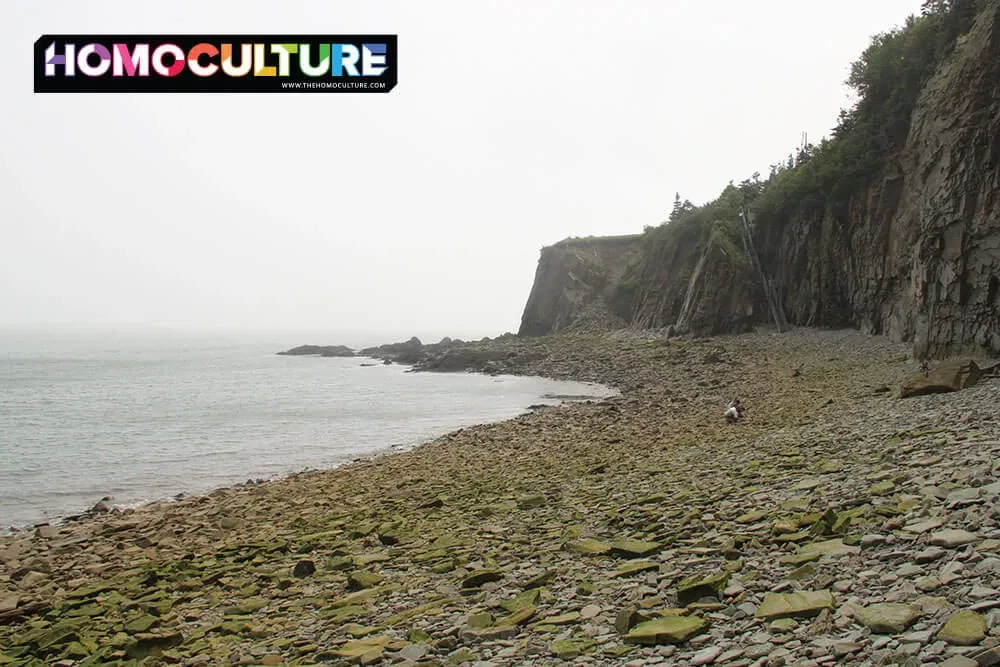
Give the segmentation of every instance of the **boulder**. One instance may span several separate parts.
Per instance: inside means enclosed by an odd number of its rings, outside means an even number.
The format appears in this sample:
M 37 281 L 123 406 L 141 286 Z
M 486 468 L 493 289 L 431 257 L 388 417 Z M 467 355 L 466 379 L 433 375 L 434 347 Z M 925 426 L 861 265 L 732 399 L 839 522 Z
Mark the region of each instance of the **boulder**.
M 901 385 L 899 397 L 903 398 L 938 393 L 953 392 L 976 385 L 982 376 L 982 372 L 976 362 L 971 360 L 954 360 L 942 362 L 932 369 L 918 371 L 912 375 Z

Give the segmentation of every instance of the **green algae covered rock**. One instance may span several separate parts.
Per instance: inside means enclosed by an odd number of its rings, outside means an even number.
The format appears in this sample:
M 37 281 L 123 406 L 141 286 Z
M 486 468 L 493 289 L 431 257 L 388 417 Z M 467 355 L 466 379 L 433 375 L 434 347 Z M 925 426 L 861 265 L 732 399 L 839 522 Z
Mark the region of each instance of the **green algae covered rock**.
M 534 616 L 537 610 L 534 605 L 529 605 L 524 607 L 504 618 L 498 620 L 496 625 L 501 627 L 512 626 L 519 626 L 524 624 Z
M 668 616 L 644 622 L 637 625 L 625 636 L 625 643 L 642 644 L 680 644 L 708 629 L 708 622 L 701 618 L 692 616 Z
M 806 618 L 816 616 L 824 610 L 834 608 L 833 594 L 828 590 L 821 591 L 803 591 L 789 594 L 771 593 L 767 594 L 756 612 L 758 618 L 772 619 L 781 618 Z
M 739 524 L 749 524 L 758 522 L 764 519 L 768 516 L 767 512 L 756 510 L 745 514 L 735 519 L 735 522 Z
M 183 635 L 178 632 L 164 632 L 162 633 L 142 633 L 135 636 L 136 643 L 129 647 L 127 651 L 127 656 L 135 660 L 142 660 L 151 655 L 159 655 L 165 650 L 183 643 Z
M 546 499 L 544 495 L 540 494 L 525 495 L 518 499 L 517 506 L 520 509 L 527 509 L 541 506 L 546 503 Z
M 478 588 L 487 583 L 499 581 L 502 577 L 502 573 L 496 570 L 490 569 L 475 571 L 465 578 L 462 583 L 462 588 L 468 589 L 473 588 Z
M 558 615 L 546 617 L 542 621 L 543 624 L 556 626 L 574 623 L 581 619 L 581 614 L 576 611 Z
M 661 544 L 654 542 L 648 542 L 630 539 L 622 539 L 613 541 L 610 545 L 612 552 L 617 555 L 629 557 L 641 557 L 654 553 L 662 548 Z
M 987 627 L 985 617 L 973 611 L 964 610 L 956 613 L 949 619 L 938 633 L 937 638 L 953 645 L 967 646 L 979 644 L 985 639 Z
M 562 640 L 553 641 L 551 647 L 552 653 L 558 658 L 564 660 L 570 660 L 577 657 L 595 646 L 595 641 L 585 638 Z
M 151 615 L 145 614 L 129 621 L 124 625 L 126 632 L 133 634 L 146 632 L 151 628 L 158 623 L 158 619 Z
M 658 570 L 661 565 L 657 562 L 645 560 L 629 562 L 613 574 L 611 578 L 620 578 L 647 571 Z
M 611 551 L 612 545 L 592 539 L 582 539 L 569 543 L 567 546 L 568 549 L 577 553 L 588 555 L 598 555 L 605 554 Z
M 475 630 L 480 630 L 485 629 L 493 625 L 494 621 L 494 617 L 488 613 L 477 613 L 469 616 L 467 623 L 469 627 Z
M 869 628 L 873 633 L 886 634 L 895 634 L 902 633 L 916 621 L 922 614 L 920 609 L 911 605 L 895 603 L 872 604 L 860 610 L 856 615 L 856 619 L 862 624 Z
M 677 587 L 677 595 L 680 605 L 686 605 L 697 601 L 704 597 L 716 597 L 725 588 L 729 581 L 730 574 L 727 570 L 705 575 L 695 575 L 680 582 Z
M 895 484 L 890 480 L 886 480 L 877 483 L 870 487 L 869 492 L 870 494 L 880 496 L 890 494 L 895 488 Z
M 796 555 L 803 556 L 814 556 L 818 557 L 833 556 L 838 556 L 848 554 L 856 554 L 860 552 L 860 548 L 846 544 L 842 539 L 835 539 L 805 544 L 798 549 Z
M 356 591 L 369 589 L 379 585 L 383 581 L 382 577 L 374 573 L 368 572 L 355 572 L 350 575 L 348 579 L 350 589 Z
M 358 658 L 368 653 L 378 651 L 380 653 L 385 646 L 393 641 L 392 637 L 383 635 L 372 638 L 358 640 L 350 642 L 333 651 L 336 656 L 347 658 Z
M 641 613 L 634 607 L 627 607 L 618 613 L 615 622 L 615 628 L 620 635 L 625 635 L 634 627 L 640 623 L 650 620 L 650 617 Z
M 535 588 L 524 591 L 511 599 L 504 601 L 501 605 L 504 609 L 511 613 L 515 613 L 529 606 L 533 605 L 537 602 L 541 592 L 540 589 Z

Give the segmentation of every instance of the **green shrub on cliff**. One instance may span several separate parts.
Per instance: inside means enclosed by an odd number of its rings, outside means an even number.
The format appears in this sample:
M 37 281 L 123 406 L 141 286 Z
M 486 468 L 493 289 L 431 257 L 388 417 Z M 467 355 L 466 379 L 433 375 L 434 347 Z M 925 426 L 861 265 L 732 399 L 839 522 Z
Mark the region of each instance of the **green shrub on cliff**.
M 748 262 L 744 248 L 741 224 L 738 220 L 728 219 L 715 221 L 709 239 L 739 266 L 746 266 Z

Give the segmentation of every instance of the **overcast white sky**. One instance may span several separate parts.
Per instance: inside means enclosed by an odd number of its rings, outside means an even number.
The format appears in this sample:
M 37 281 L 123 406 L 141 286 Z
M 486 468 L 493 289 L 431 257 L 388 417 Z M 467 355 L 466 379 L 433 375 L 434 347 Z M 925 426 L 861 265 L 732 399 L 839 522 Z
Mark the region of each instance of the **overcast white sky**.
M 541 248 L 568 236 L 634 233 L 667 217 L 676 191 L 699 204 L 716 196 L 729 180 L 740 180 L 789 154 L 805 130 L 813 141 L 828 133 L 848 98 L 842 81 L 872 34 L 903 22 L 922 0 L 719 0 L 712 2 L 577 0 L 364 0 L 173 2 L 4 0 L 0 5 L 0 145 L 0 327 L 73 326 L 164 326 L 203 329 L 441 332 L 475 337 L 517 330 Z M 32 91 L 32 43 L 43 33 L 394 33 L 399 35 L 399 85 L 388 95 L 302 94 L 208 95 L 35 95 Z

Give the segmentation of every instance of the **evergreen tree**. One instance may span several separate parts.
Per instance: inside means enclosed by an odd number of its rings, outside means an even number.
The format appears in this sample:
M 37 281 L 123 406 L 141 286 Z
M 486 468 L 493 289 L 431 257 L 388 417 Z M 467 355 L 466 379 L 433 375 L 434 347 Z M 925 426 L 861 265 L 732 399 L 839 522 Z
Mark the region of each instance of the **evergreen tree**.
M 683 207 L 679 192 L 678 191 L 675 195 L 674 205 L 670 216 L 670 220 L 673 221 L 682 214 L 682 207 Z

